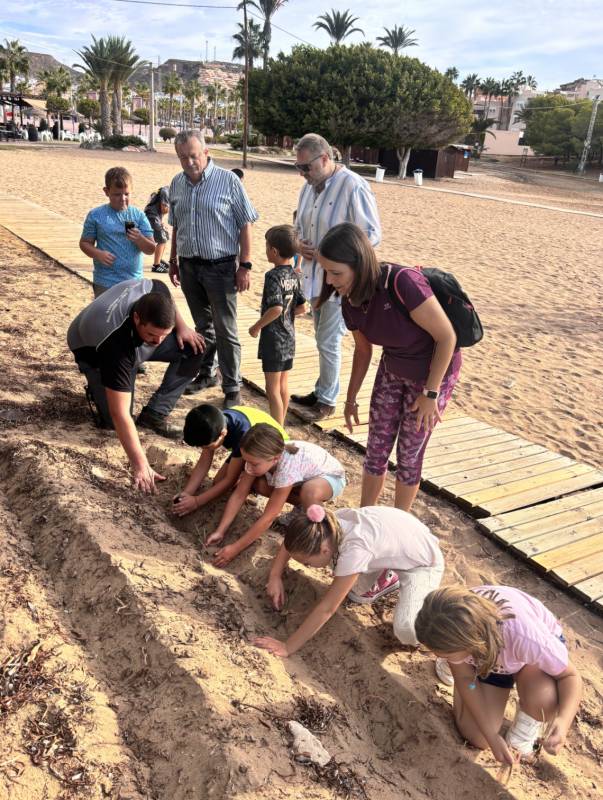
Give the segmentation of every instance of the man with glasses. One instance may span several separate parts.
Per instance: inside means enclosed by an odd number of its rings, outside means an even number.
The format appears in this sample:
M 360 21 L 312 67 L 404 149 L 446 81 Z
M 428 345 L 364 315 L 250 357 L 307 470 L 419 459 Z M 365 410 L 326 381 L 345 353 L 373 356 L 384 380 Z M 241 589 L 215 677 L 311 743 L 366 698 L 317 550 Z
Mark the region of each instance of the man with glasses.
M 316 258 L 316 250 L 322 238 L 331 228 L 340 223 L 349 222 L 356 224 L 366 233 L 372 245 L 377 246 L 381 239 L 381 226 L 375 198 L 367 182 L 361 177 L 342 165 L 334 163 L 332 146 L 321 136 L 310 132 L 300 139 L 296 146 L 296 167 L 307 183 L 300 191 L 296 217 L 296 226 L 300 241 L 301 266 L 303 277 L 303 290 L 306 297 L 311 299 L 317 346 L 319 353 L 319 376 L 313 391 L 306 395 L 292 395 L 292 401 L 308 408 L 316 420 L 334 415 L 339 388 L 339 377 L 341 361 L 341 341 L 346 329 L 341 312 L 341 300 L 335 293 L 319 308 L 315 308 L 323 282 L 323 270 Z
M 194 394 L 217 384 L 215 357 L 216 353 L 221 374 L 225 409 L 240 404 L 240 370 L 241 350 L 237 328 L 237 292 L 248 290 L 250 282 L 251 225 L 259 216 L 251 203 L 239 178 L 229 170 L 216 166 L 210 157 L 202 135 L 199 131 L 181 131 L 175 138 L 175 147 L 183 171 L 174 177 L 169 190 L 170 202 L 169 223 L 174 227 L 169 271 L 170 279 L 175 286 L 181 285 L 197 330 L 205 339 L 206 347 L 199 374 L 184 393 Z

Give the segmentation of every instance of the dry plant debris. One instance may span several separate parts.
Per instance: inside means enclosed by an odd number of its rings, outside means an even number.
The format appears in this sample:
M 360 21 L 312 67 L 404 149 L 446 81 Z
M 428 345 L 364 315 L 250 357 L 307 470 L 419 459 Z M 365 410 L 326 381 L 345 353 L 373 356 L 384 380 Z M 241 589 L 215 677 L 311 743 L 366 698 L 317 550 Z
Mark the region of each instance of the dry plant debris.
M 0 666 L 0 718 L 17 710 L 36 696 L 43 687 L 50 689 L 54 686 L 53 677 L 44 673 L 42 666 L 51 653 L 41 649 L 40 641 L 36 641 L 16 654 L 8 656 Z
M 337 763 L 334 758 L 323 767 L 313 763 L 310 765 L 314 772 L 316 781 L 329 788 L 334 790 L 335 796 L 343 797 L 346 800 L 353 798 L 363 798 L 363 800 L 368 800 L 368 795 L 365 788 L 365 781 L 360 777 L 351 769 L 343 765 Z
M 321 733 L 326 731 L 339 710 L 337 705 L 326 705 L 313 698 L 308 698 L 298 695 L 295 699 L 295 706 L 292 718 L 301 724 L 313 733 Z
M 77 741 L 68 717 L 61 709 L 49 706 L 43 705 L 35 718 L 30 719 L 26 724 L 23 732 L 26 749 L 34 765 L 39 766 L 45 765 L 49 771 L 53 775 L 63 784 L 70 787 L 77 787 L 90 785 L 90 779 L 85 766 L 75 754 Z

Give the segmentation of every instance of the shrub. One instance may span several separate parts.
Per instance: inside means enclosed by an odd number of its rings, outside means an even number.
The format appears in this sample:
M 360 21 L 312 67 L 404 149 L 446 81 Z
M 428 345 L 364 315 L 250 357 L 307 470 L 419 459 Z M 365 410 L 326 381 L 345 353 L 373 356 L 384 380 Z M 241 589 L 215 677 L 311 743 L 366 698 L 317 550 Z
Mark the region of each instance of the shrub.
M 160 138 L 164 141 L 170 141 L 175 138 L 177 133 L 175 129 L 168 127 L 160 128 L 159 133 Z
M 113 135 L 103 140 L 103 147 L 113 149 L 122 149 L 127 146 L 144 147 L 146 146 L 142 139 L 137 136 L 127 135 Z

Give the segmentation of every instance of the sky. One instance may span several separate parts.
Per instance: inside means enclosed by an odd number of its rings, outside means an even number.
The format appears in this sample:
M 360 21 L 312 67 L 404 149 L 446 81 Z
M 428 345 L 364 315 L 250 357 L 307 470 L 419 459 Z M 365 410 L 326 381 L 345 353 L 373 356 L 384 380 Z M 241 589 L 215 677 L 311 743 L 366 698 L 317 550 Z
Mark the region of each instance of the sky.
M 288 52 L 301 40 L 319 47 L 329 46 L 328 34 L 312 27 L 318 16 L 330 10 L 351 10 L 364 34 L 354 33 L 345 43 L 372 42 L 395 24 L 414 29 L 418 44 L 405 52 L 442 71 L 454 65 L 462 78 L 469 73 L 502 79 L 519 70 L 536 78 L 540 90 L 548 90 L 580 77 L 603 77 L 603 19 L 601 0 L 510 0 L 479 4 L 472 0 L 353 0 L 319 2 L 315 0 L 290 0 L 273 18 L 273 32 L 271 53 Z M 29 50 L 51 54 L 68 66 L 78 62 L 76 50 L 91 42 L 91 35 L 123 34 L 132 41 L 140 57 L 156 61 L 171 58 L 206 59 L 232 60 L 233 38 L 243 14 L 235 8 L 239 0 L 204 0 L 211 8 L 171 7 L 105 0 L 6 0 L 0 13 L 0 40 L 18 38 Z M 203 4 L 203 0 L 180 0 L 184 3 Z

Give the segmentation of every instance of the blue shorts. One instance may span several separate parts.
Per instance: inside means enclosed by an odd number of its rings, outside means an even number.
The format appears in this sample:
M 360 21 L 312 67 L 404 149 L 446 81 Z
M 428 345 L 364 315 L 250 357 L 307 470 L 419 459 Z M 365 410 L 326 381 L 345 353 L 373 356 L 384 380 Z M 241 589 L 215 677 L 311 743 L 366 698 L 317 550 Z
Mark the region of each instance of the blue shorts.
M 344 489 L 346 485 L 346 481 L 345 477 L 325 474 L 325 475 L 320 476 L 328 482 L 331 487 L 332 491 L 332 499 L 334 499 L 340 495 Z

